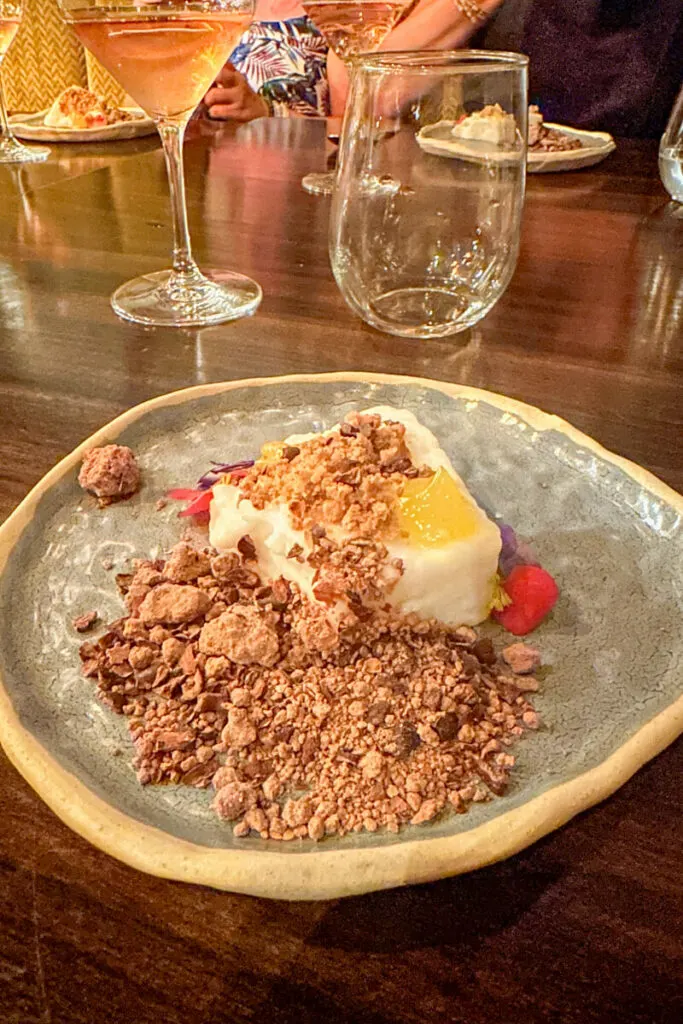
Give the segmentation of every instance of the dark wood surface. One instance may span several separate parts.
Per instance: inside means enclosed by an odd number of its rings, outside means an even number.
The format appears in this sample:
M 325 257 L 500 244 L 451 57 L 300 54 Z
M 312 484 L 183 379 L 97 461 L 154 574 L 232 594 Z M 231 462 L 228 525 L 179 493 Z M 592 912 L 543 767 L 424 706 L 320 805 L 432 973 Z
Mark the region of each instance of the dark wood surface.
M 246 376 L 345 369 L 402 372 L 468 383 L 512 395 L 559 414 L 683 491 L 683 219 L 659 185 L 654 144 L 625 142 L 602 166 L 579 173 L 530 177 L 519 268 L 507 293 L 486 320 L 461 339 L 417 343 L 380 335 L 354 318 L 335 287 L 327 259 L 327 201 L 304 195 L 298 183 L 303 173 L 326 164 L 323 123 L 270 121 L 233 130 L 195 126 L 187 147 L 189 214 L 201 265 L 238 269 L 259 279 L 266 297 L 255 318 L 201 331 L 144 330 L 119 322 L 109 310 L 108 295 L 126 277 L 166 265 L 170 245 L 163 160 L 154 139 L 106 146 L 56 147 L 49 164 L 16 171 L 0 168 L 0 519 L 4 518 L 44 473 L 93 430 L 135 402 L 187 385 Z M 61 825 L 0 754 L 0 1024 L 217 1024 L 249 1021 L 393 1024 L 397 1022 L 674 1024 L 683 1018 L 681 787 L 683 748 L 679 742 L 642 770 L 611 799 L 506 863 L 440 883 L 323 904 L 272 903 L 148 878 L 106 857 Z

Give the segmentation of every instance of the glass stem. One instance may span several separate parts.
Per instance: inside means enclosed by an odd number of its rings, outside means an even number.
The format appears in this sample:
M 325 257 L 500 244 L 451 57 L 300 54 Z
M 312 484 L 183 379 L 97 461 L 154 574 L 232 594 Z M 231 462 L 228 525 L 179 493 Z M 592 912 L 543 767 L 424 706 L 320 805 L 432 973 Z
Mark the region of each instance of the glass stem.
M 158 128 L 163 145 L 169 181 L 174 235 L 173 268 L 177 274 L 187 275 L 198 271 L 192 255 L 187 216 L 185 189 L 183 155 L 183 145 L 186 123 L 160 122 Z
M 0 139 L 7 139 L 12 138 L 12 134 L 7 115 L 4 91 L 2 79 L 2 75 L 0 73 Z

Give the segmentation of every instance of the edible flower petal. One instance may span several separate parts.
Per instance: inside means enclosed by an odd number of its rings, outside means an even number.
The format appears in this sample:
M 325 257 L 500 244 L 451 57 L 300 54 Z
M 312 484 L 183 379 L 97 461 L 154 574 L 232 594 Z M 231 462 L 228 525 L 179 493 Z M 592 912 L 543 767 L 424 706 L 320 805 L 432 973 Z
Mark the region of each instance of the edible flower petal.
M 213 498 L 213 492 L 210 490 L 200 492 L 199 496 L 195 497 L 179 514 L 182 517 L 186 517 L 195 516 L 200 513 L 208 513 L 211 502 Z
M 201 495 L 203 491 L 198 489 L 180 488 L 176 488 L 168 491 L 168 497 L 174 500 L 187 501 L 193 500 Z
M 213 468 L 205 473 L 199 480 L 197 486 L 199 490 L 206 490 L 212 487 L 217 483 L 225 476 L 230 476 L 234 482 L 244 476 L 249 469 L 254 465 L 254 460 L 242 460 L 234 463 L 213 463 Z

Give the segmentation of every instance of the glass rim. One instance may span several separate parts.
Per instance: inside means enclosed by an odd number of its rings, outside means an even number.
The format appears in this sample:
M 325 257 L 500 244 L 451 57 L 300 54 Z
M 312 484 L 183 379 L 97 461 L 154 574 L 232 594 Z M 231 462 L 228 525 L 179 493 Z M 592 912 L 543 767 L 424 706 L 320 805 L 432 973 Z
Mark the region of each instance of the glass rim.
M 417 51 L 413 50 L 360 53 L 350 58 L 349 62 L 354 70 L 362 69 L 389 73 L 409 71 L 414 74 L 433 74 L 436 70 L 462 73 L 488 71 L 519 71 L 528 67 L 529 57 L 519 52 L 472 49 L 460 49 L 443 51 L 429 50 Z

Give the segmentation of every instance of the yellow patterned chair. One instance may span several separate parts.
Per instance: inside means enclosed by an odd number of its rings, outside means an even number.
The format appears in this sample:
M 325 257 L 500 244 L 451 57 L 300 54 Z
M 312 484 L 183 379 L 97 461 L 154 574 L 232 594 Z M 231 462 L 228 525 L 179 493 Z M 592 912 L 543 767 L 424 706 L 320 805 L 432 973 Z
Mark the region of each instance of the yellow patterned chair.
M 70 28 L 64 22 L 56 0 L 26 0 L 24 17 L 18 33 L 5 59 L 2 73 L 9 111 L 32 112 L 46 108 L 63 89 L 74 84 L 88 87 L 112 102 L 121 103 L 125 93 L 100 64 L 85 51 Z

